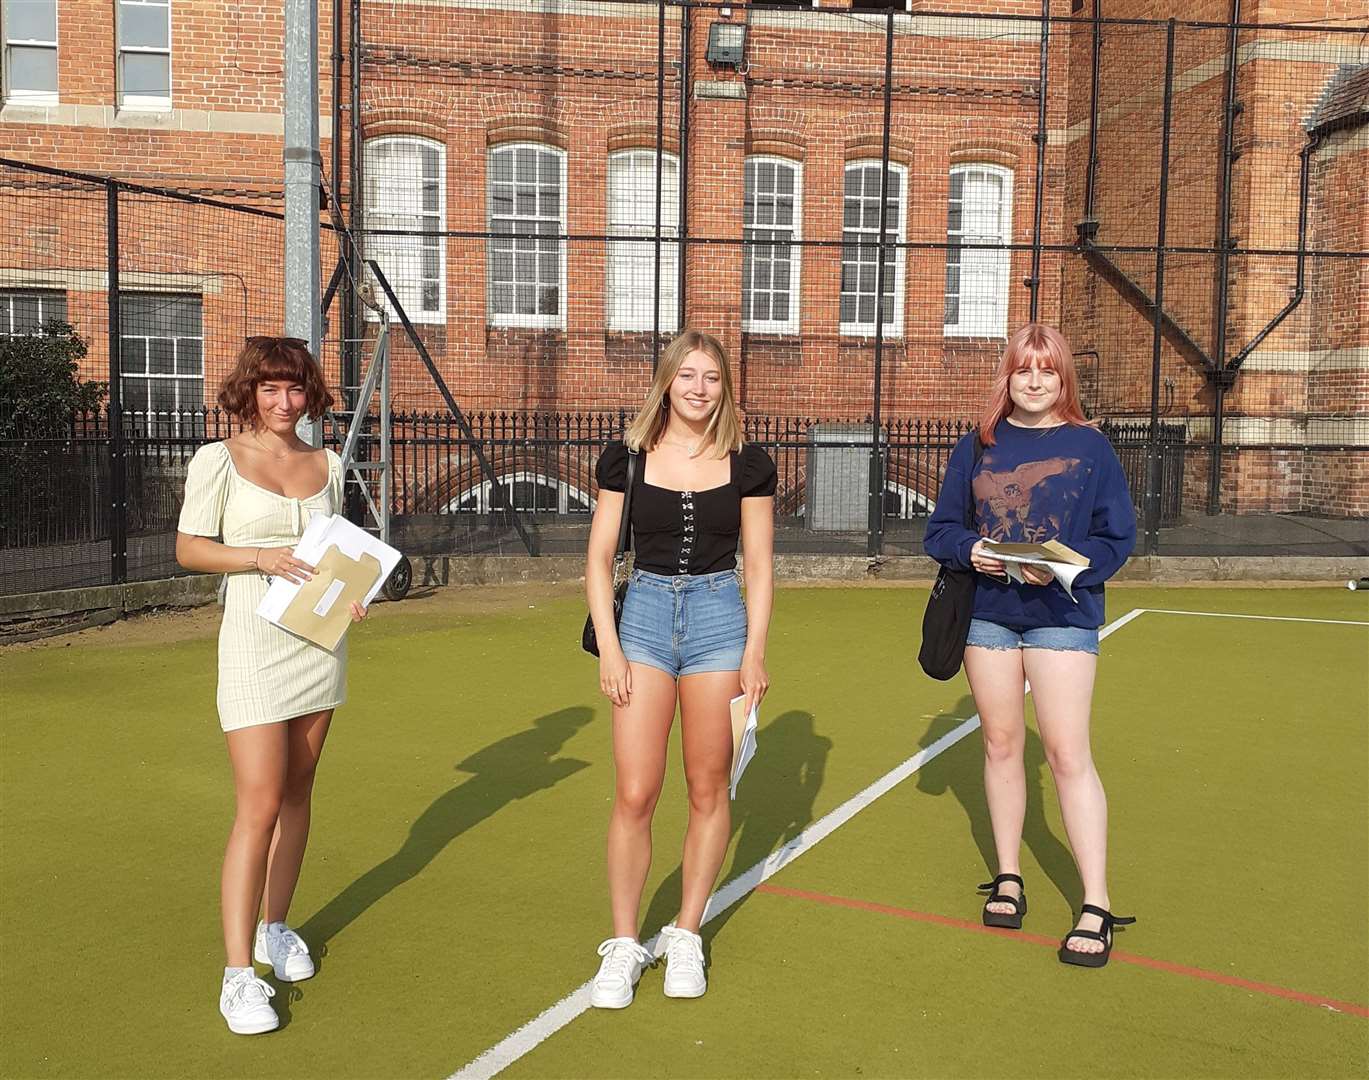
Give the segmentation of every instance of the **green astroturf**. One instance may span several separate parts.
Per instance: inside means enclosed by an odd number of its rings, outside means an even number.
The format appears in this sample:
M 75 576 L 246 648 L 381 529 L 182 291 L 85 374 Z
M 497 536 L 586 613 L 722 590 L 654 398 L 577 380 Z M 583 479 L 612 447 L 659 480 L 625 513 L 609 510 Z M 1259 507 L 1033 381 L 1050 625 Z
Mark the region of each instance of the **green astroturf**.
M 469 616 L 396 609 L 360 628 L 352 642 L 351 699 L 335 721 L 316 786 L 313 837 L 291 917 L 320 958 L 320 975 L 274 998 L 284 1029 L 253 1040 L 229 1035 L 216 1011 L 222 953 L 217 910 L 218 864 L 232 811 L 230 775 L 214 711 L 214 639 L 0 653 L 0 1023 L 0 1074 L 7 1076 L 332 1077 L 447 1076 L 591 976 L 608 926 L 602 850 L 613 781 L 606 706 L 598 694 L 594 662 L 576 649 L 583 605 L 571 598 Z M 1123 963 L 1096 972 L 1063 967 L 1042 945 L 760 892 L 707 926 L 711 992 L 696 1003 L 663 1000 L 658 970 L 648 972 L 630 1010 L 585 1015 L 512 1066 L 509 1077 L 1068 1076 L 1355 1076 L 1369 1061 L 1369 1019 Z M 1118 950 L 1367 1006 L 1369 1001 L 1369 628 L 1145 614 L 1105 641 L 1095 705 L 1094 750 L 1110 798 L 1113 905 L 1142 921 L 1118 936 Z M 743 870 L 973 712 L 964 682 L 932 683 L 915 666 L 922 590 L 786 589 L 778 591 L 758 754 L 741 788 L 724 878 Z M 989 842 L 977 736 L 971 735 L 776 875 L 772 885 L 974 921 Z M 1025 868 L 1032 934 L 1062 935 L 1079 891 L 1039 739 L 1030 734 Z M 1117 589 L 1108 595 L 1111 619 L 1136 606 L 1369 620 L 1369 598 L 1343 590 Z M 656 818 L 656 860 L 642 905 L 648 932 L 674 914 L 685 809 L 682 778 L 673 766 Z

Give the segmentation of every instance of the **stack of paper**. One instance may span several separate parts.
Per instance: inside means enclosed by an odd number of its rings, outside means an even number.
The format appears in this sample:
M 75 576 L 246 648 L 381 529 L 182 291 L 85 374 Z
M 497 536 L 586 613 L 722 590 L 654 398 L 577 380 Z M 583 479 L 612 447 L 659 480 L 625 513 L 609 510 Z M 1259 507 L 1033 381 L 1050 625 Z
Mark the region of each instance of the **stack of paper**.
M 749 712 L 744 712 L 745 695 L 740 695 L 730 700 L 731 717 L 733 736 L 733 761 L 730 788 L 730 797 L 735 800 L 739 782 L 756 749 L 756 735 L 758 724 L 757 709 L 754 705 Z
M 1021 568 L 1025 565 L 1043 566 L 1049 569 L 1069 597 L 1077 603 L 1072 592 L 1073 582 L 1081 572 L 1089 566 L 1089 559 L 1056 540 L 1038 544 L 1020 543 L 1002 543 L 986 540 L 984 547 L 986 554 L 1004 562 L 1008 577 L 1018 583 L 1027 583 Z
M 401 553 L 342 517 L 317 515 L 311 519 L 294 551 L 294 557 L 317 568 L 311 580 L 300 584 L 276 576 L 258 607 L 257 614 L 277 626 L 330 650 L 335 650 L 351 624 L 350 605 L 354 602 L 369 605 L 401 557 Z

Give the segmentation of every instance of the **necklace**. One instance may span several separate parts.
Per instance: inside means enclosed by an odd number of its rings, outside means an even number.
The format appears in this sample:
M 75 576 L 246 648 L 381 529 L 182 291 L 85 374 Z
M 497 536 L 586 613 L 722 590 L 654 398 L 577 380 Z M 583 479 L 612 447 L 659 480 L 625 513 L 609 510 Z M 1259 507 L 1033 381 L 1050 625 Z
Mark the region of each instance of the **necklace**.
M 689 444 L 673 440 L 661 439 L 658 444 L 674 446 L 686 451 L 690 456 L 694 456 L 697 452 L 698 448 L 698 443 Z
M 277 453 L 270 450 L 262 441 L 257 433 L 253 430 L 252 437 L 262 451 L 274 460 L 283 461 L 290 456 L 293 451 L 288 448 L 282 453 Z

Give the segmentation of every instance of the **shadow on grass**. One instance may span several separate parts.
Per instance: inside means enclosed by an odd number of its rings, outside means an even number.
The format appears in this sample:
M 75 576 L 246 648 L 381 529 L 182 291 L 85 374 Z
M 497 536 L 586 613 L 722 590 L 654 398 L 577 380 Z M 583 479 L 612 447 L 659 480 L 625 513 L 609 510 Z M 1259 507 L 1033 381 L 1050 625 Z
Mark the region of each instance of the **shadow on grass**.
M 1029 725 L 1026 730 L 1025 761 L 1027 802 L 1022 840 L 1052 883 L 1076 911 L 1082 902 L 1082 885 L 1070 850 L 1051 830 L 1046 820 L 1044 802 L 1044 778 L 1048 770 L 1043 745 L 1037 732 Z M 953 795 L 965 812 L 972 835 L 991 878 L 997 871 L 997 858 L 984 788 L 982 755 L 977 753 L 943 753 L 918 771 L 918 791 L 932 796 Z M 919 743 L 924 748 L 930 746 L 976 712 L 973 697 L 967 694 L 950 710 L 935 717 Z
M 592 709 L 582 706 L 564 709 L 535 719 L 531 727 L 496 741 L 458 763 L 455 768 L 472 776 L 440 795 L 416 820 L 399 850 L 357 878 L 298 929 L 317 955 L 325 954 L 327 942 L 392 891 L 420 874 L 454 839 L 516 800 L 536 794 L 590 766 L 586 761 L 557 756 L 563 745 L 593 718 Z
M 813 820 L 815 800 L 823 784 L 826 762 L 833 745 L 829 739 L 816 733 L 812 714 L 796 710 L 781 714 L 757 733 L 757 751 L 739 786 L 738 798 L 732 807 L 732 834 L 738 838 L 732 864 L 721 873 L 719 882 L 731 880 L 798 835 Z M 648 907 L 644 922 L 643 941 L 676 916 L 681 899 L 682 868 L 678 866 L 659 886 Z M 706 942 L 711 942 L 736 911 L 746 902 L 750 894 L 702 927 Z

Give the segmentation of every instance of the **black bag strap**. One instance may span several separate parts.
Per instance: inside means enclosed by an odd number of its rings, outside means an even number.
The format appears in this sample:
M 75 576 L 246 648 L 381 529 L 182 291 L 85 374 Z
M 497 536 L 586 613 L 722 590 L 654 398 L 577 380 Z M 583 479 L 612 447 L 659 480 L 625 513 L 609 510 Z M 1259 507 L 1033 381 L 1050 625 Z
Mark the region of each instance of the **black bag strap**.
M 972 532 L 976 531 L 975 515 L 976 511 L 973 489 L 973 475 L 975 470 L 981 462 L 984 452 L 984 446 L 976 429 L 973 442 L 973 463 L 967 475 L 966 524 L 966 528 Z
M 625 496 L 622 510 L 619 533 L 615 555 L 615 559 L 624 556 L 628 547 L 630 531 L 630 513 L 636 465 L 640 453 L 629 449 L 625 489 Z

